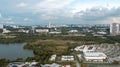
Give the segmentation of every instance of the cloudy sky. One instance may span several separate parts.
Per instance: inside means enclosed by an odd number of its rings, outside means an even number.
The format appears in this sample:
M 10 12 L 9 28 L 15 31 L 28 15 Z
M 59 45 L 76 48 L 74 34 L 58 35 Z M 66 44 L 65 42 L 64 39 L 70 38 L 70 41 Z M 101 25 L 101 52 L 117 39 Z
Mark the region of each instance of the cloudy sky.
M 106 24 L 114 22 L 120 22 L 120 0 L 0 0 L 0 23 L 7 24 L 27 24 L 31 25 L 44 24 L 48 24 L 46 23 L 50 22 L 54 24 L 99 24 L 104 23 Z

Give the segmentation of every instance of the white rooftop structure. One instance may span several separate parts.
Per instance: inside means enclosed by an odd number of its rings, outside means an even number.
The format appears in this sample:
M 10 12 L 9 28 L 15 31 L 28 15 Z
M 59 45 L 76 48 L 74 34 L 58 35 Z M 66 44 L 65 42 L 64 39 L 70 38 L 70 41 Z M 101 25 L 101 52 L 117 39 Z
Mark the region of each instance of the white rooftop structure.
M 104 34 L 102 35 L 106 34 L 107 34 L 107 33 L 103 31 L 101 33 L 100 31 L 96 33 L 100 34 Z
M 47 29 L 36 29 L 36 32 L 43 33 L 43 32 L 46 33 L 50 31 Z
M 108 57 L 103 53 L 101 52 L 84 52 L 84 57 L 86 61 L 102 61 Z
M 9 62 L 8 67 L 22 67 L 26 65 L 22 62 L 15 62 L 14 63 L 10 63 Z
M 96 48 L 95 45 L 84 45 L 80 46 L 78 46 L 73 50 L 77 51 L 88 52 L 95 52 Z
M 49 64 L 41 65 L 41 67 L 61 67 L 61 65 L 54 63 L 53 64 Z
M 61 59 L 61 61 L 74 61 L 74 56 L 70 55 L 65 55 L 67 56 L 62 56 Z
M 2 33 L 8 33 L 12 31 L 5 29 L 7 28 L 4 28 Z
M 50 61 L 55 61 L 56 57 L 56 54 L 55 54 L 51 56 Z
M 106 57 L 106 55 L 104 53 L 100 52 L 86 52 L 85 51 L 84 56 L 89 57 L 104 57 L 102 56 Z
M 68 32 L 73 33 L 77 33 L 79 31 L 77 30 L 71 30 Z
M 51 32 L 48 33 L 52 34 L 60 34 L 62 32 L 58 32 L 55 31 Z

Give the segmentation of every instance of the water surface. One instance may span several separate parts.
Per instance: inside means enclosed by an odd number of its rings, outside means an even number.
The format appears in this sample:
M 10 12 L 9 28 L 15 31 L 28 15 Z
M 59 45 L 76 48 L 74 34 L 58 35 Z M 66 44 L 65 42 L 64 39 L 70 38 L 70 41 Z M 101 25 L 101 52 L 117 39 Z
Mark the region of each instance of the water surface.
M 23 49 L 23 48 L 25 44 L 26 43 L 18 43 L 20 44 L 16 43 L 18 44 L 0 44 L 0 58 L 4 58 L 12 60 L 14 60 L 18 58 L 23 58 L 24 59 L 28 57 L 33 57 L 34 55 L 32 50 Z

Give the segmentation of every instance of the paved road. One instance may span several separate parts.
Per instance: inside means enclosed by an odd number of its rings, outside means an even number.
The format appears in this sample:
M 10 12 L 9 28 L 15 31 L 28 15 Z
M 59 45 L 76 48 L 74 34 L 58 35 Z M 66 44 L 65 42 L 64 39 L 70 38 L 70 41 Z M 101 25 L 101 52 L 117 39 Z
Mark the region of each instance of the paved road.
M 76 67 L 81 67 L 81 65 L 78 60 L 79 60 L 77 57 L 77 55 L 74 55 L 75 57 L 76 62 L 75 60 L 76 64 Z
M 77 60 L 76 63 L 76 67 L 81 67 L 79 62 Z

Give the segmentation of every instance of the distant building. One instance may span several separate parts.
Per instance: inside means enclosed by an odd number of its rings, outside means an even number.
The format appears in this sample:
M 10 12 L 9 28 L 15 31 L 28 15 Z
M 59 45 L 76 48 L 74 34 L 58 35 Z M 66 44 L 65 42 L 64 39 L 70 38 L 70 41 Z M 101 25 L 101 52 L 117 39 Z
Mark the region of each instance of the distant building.
M 107 34 L 107 33 L 103 31 L 100 31 L 96 33 L 98 34 L 102 34 L 103 35 Z
M 29 33 L 29 30 L 19 29 L 18 32 Z
M 48 32 L 51 34 L 61 34 L 61 32 L 54 31 L 52 32 Z
M 50 59 L 50 61 L 55 61 L 56 57 L 56 53 L 55 55 L 52 55 Z
M 66 55 L 61 57 L 61 61 L 74 61 L 74 56 L 70 55 Z
M 36 29 L 36 32 L 39 33 L 48 33 L 49 31 L 49 29 Z
M 40 66 L 42 67 L 61 67 L 61 65 L 54 63 L 52 64 L 46 64 Z
M 79 31 L 77 30 L 70 30 L 69 33 L 77 33 Z
M 4 32 L 3 31 L 3 27 L 4 28 L 2 23 L 1 25 L 0 23 L 0 33 Z
M 2 33 L 7 33 L 11 32 L 11 31 L 4 28 Z
M 4 28 L 2 23 L 1 25 L 0 23 L 0 29 L 3 29 Z
M 110 34 L 113 35 L 119 35 L 120 33 L 120 24 L 118 23 L 112 23 L 110 26 Z
M 38 65 L 38 62 L 11 62 L 13 63 L 10 63 L 6 66 L 9 67 L 38 67 L 37 63 Z
M 12 62 L 14 63 L 10 63 L 9 62 L 8 67 L 22 67 L 26 65 L 22 62 Z
M 28 67 L 38 67 L 38 62 L 25 62 L 25 65 L 28 65 Z M 23 67 L 24 67 L 24 66 L 23 65 Z
M 80 46 L 78 46 L 73 50 L 77 51 L 88 52 L 95 52 L 96 48 L 95 45 L 84 45 Z
M 100 52 L 84 52 L 83 56 L 84 54 L 84 59 L 87 61 L 89 61 L 92 62 L 90 61 L 97 62 L 95 61 L 99 62 L 103 62 L 106 58 L 107 60 L 107 57 L 104 53 Z
M 61 67 L 71 67 L 71 65 L 64 65 Z
M 11 25 L 11 27 L 17 29 L 15 28 L 19 28 L 19 26 L 17 25 Z
M 110 28 L 107 28 L 106 30 L 106 34 L 110 34 Z
M 51 23 L 49 21 L 48 28 L 51 28 Z
M 31 29 L 29 31 L 30 34 L 35 34 L 36 32 L 36 26 L 31 26 Z

